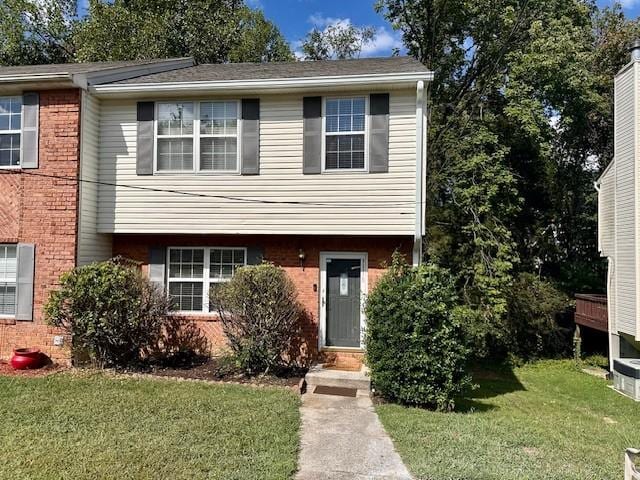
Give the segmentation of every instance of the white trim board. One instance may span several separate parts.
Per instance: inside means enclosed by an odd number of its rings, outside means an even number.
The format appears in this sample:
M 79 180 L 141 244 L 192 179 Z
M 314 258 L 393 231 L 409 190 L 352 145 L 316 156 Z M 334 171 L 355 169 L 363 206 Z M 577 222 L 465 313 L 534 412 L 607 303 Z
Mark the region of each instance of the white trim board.
M 365 305 L 365 301 L 368 290 L 368 252 L 330 252 L 322 251 L 320 254 L 320 271 L 319 306 L 320 318 L 318 336 L 318 348 L 321 350 L 327 348 L 341 348 L 348 349 L 349 347 L 326 346 L 326 319 L 327 315 L 326 308 L 326 303 L 327 259 L 359 259 L 361 263 L 361 282 L 360 287 L 361 291 L 360 310 L 360 349 L 364 348 L 364 333 L 366 326 Z M 352 351 L 359 349 L 351 347 Z
M 250 90 L 255 92 L 272 90 L 298 88 L 342 86 L 358 86 L 369 87 L 373 85 L 396 84 L 403 83 L 414 86 L 417 81 L 431 81 L 433 77 L 433 72 L 406 72 L 408 73 L 351 75 L 336 76 L 302 77 L 271 79 L 257 79 L 202 81 L 128 84 L 110 84 L 91 86 L 90 91 L 100 94 L 113 94 L 147 92 L 184 92 L 211 91 L 221 90 L 227 92 L 237 90 Z

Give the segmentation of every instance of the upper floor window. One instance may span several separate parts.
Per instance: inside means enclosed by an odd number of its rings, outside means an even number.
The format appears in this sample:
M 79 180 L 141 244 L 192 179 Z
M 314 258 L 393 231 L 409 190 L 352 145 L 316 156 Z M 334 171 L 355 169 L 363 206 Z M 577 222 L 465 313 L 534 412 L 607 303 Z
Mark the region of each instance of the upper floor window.
M 13 97 L 0 97 L 0 167 L 16 167 L 20 165 L 21 122 L 22 120 L 22 98 L 18 96 Z
M 0 316 L 13 316 L 16 312 L 17 255 L 17 249 L 16 245 L 0 245 Z
M 173 303 L 175 310 L 185 312 L 209 312 L 208 294 L 212 285 L 230 280 L 238 268 L 247 264 L 247 249 L 242 247 L 204 248 L 193 247 L 195 248 L 169 248 L 168 291 Z
M 198 102 L 158 103 L 156 171 L 199 172 L 238 172 L 238 101 L 209 101 Z
M 365 170 L 365 139 L 366 117 L 366 97 L 354 97 L 352 98 L 327 98 L 325 105 L 325 170 Z

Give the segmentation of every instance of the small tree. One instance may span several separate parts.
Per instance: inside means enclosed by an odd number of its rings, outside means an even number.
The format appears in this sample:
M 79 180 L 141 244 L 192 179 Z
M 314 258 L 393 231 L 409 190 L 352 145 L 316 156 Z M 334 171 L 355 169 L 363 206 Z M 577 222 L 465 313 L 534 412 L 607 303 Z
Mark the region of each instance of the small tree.
M 114 259 L 77 268 L 61 276 L 61 289 L 52 292 L 45 307 L 45 316 L 51 325 L 62 328 L 72 336 L 74 350 L 87 352 L 92 360 L 101 366 L 124 366 L 137 363 L 153 348 L 158 344 L 163 334 L 163 327 L 171 303 L 163 293 L 148 281 L 132 263 L 119 259 Z
M 448 272 L 432 264 L 411 268 L 400 254 L 396 253 L 390 268 L 377 283 L 367 300 L 366 311 L 367 316 L 366 353 L 373 385 L 382 396 L 393 401 L 445 410 L 454 408 L 454 398 L 465 391 L 470 385 L 470 377 L 465 371 L 469 351 L 465 344 L 464 334 L 458 319 L 460 315 L 454 280 Z
M 300 320 L 303 314 L 303 310 L 298 300 L 295 286 L 284 270 L 270 263 L 262 263 L 261 265 L 249 266 L 239 268 L 230 282 L 217 285 L 211 292 L 211 304 L 219 313 L 226 337 L 240 367 L 248 374 L 265 373 L 289 366 L 296 360 L 291 351 L 300 333 Z

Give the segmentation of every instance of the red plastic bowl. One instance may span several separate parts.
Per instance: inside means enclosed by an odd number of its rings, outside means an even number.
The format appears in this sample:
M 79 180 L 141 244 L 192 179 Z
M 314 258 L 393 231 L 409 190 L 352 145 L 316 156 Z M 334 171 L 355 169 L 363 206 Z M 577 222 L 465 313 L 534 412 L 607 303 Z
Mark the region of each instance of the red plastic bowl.
M 27 348 L 14 349 L 14 354 L 10 361 L 11 366 L 16 370 L 33 369 L 39 368 L 42 364 L 42 358 L 40 350 Z

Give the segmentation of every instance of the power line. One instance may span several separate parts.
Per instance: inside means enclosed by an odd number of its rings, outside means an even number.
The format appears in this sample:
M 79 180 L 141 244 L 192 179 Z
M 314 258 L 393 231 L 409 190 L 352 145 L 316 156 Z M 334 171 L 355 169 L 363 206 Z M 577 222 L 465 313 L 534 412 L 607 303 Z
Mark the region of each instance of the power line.
M 142 191 L 146 191 L 158 193 L 167 193 L 198 198 L 207 198 L 234 201 L 244 203 L 279 205 L 318 206 L 345 208 L 362 207 L 397 206 L 411 206 L 417 203 L 414 201 L 405 201 L 391 202 L 383 200 L 369 200 L 365 202 L 346 202 L 342 203 L 336 202 L 315 202 L 297 201 L 254 199 L 240 196 L 220 195 L 182 191 L 173 189 L 166 189 L 99 181 L 92 180 L 59 175 L 47 174 L 19 169 L 14 170 L 0 170 L 2 174 L 28 175 L 31 176 L 55 179 L 73 182 L 125 188 Z

